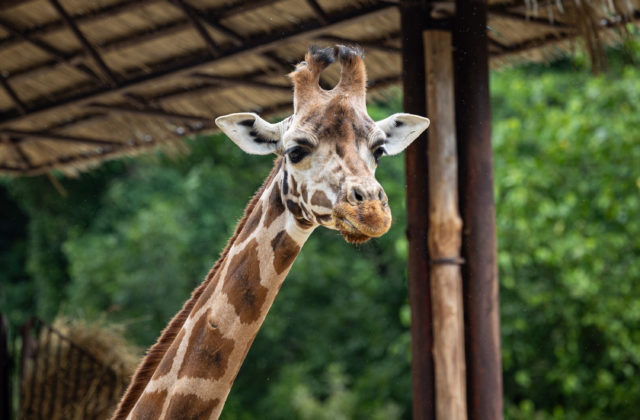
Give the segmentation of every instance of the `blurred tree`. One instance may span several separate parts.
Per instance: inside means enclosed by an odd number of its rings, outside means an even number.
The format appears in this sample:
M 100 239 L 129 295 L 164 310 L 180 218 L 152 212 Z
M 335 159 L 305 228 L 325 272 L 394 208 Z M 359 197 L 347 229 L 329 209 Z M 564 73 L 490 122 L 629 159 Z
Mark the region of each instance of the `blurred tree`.
M 536 69 L 510 70 L 492 74 L 496 194 L 499 246 L 504 374 L 508 417 L 516 419 L 573 419 L 634 418 L 640 410 L 640 299 L 640 127 L 640 70 L 629 65 L 607 76 L 594 77 L 566 70 L 527 76 Z

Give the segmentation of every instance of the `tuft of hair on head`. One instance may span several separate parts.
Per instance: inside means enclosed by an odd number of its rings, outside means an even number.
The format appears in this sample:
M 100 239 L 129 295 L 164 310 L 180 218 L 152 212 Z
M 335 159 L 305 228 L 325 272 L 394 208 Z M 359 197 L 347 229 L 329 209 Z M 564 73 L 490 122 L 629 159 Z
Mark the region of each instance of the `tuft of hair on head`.
M 364 50 L 360 46 L 356 45 L 351 45 L 347 46 L 343 45 L 337 45 L 336 48 L 336 53 L 340 62 L 344 65 L 345 64 L 351 64 L 357 61 L 358 56 L 363 61 L 365 57 Z
M 333 63 L 335 59 L 334 50 L 332 47 L 328 47 L 322 48 L 317 45 L 310 46 L 306 55 L 305 59 L 309 66 L 312 72 L 316 73 L 320 73 L 327 67 Z
M 358 46 L 353 46 L 337 45 L 336 51 L 341 67 L 341 77 L 337 86 L 338 90 L 347 91 L 364 97 L 366 93 L 366 85 L 367 79 L 366 70 L 364 62 L 364 52 L 362 48 Z

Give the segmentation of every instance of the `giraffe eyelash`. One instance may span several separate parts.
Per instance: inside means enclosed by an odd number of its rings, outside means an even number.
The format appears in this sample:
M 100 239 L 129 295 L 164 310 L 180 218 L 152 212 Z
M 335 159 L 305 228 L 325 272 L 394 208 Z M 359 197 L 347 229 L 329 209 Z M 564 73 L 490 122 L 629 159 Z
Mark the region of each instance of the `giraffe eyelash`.
M 291 162 L 295 164 L 300 162 L 303 159 L 309 154 L 310 154 L 310 150 L 304 147 L 300 146 L 293 146 L 286 150 L 285 153 L 289 158 Z

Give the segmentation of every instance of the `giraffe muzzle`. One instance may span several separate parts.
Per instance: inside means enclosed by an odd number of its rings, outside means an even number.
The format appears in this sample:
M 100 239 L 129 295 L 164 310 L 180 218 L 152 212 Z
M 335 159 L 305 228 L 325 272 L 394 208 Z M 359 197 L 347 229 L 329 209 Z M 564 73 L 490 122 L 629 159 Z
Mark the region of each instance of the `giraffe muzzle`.
M 354 243 L 362 243 L 374 237 L 379 237 L 386 233 L 390 227 L 392 218 L 387 200 L 371 200 L 361 201 L 354 205 L 348 202 L 344 201 L 334 206 L 332 215 L 336 229 L 341 233 L 347 242 Z

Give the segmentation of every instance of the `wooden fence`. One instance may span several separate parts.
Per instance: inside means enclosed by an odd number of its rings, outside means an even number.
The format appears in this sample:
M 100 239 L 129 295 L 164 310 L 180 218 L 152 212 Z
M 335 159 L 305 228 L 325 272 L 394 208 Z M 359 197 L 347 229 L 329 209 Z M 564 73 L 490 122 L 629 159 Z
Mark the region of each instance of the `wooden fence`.
M 12 379 L 11 366 L 17 366 L 18 351 L 11 352 L 8 344 L 12 341 L 6 328 L 0 327 L 0 417 L 9 419 L 15 416 L 23 420 L 40 419 L 54 420 L 61 419 L 107 419 L 127 384 L 121 380 L 112 368 L 101 363 L 86 350 L 78 346 L 58 330 L 36 318 L 31 318 L 19 328 L 19 336 L 14 339 L 14 348 L 20 348 L 17 399 L 11 388 Z M 18 400 L 18 409 L 12 412 L 11 402 Z M 5 323 L 0 322 L 5 327 Z

